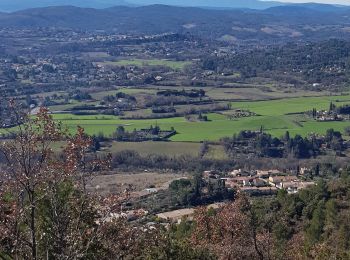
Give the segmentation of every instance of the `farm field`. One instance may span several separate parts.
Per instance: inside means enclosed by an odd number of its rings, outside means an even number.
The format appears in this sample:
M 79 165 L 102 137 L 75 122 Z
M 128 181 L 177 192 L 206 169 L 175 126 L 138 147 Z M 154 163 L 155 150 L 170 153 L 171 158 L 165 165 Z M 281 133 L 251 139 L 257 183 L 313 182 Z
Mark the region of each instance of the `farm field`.
M 113 95 L 113 96 L 115 95 L 119 92 L 120 92 L 131 95 L 149 94 L 155 94 L 157 91 L 155 89 L 141 88 L 120 88 L 115 90 L 103 91 L 99 92 L 91 93 L 91 97 L 94 99 L 98 100 L 102 100 L 104 96 Z
M 221 88 L 207 86 L 201 88 L 206 91 L 206 95 L 211 99 L 226 102 L 238 100 L 236 102 L 247 101 L 255 101 L 283 99 L 303 97 L 322 97 L 327 96 L 331 93 L 324 91 L 320 92 L 300 90 L 301 91 L 285 91 L 279 90 L 272 86 L 266 87 L 266 85 L 242 84 L 235 83 L 234 86 Z M 92 93 L 91 94 L 93 99 L 99 100 L 108 95 L 114 95 L 118 92 L 122 92 L 126 94 L 134 95 L 136 97 L 142 95 L 155 95 L 158 90 L 184 90 L 189 91 L 195 87 L 183 86 L 163 86 L 149 85 L 151 86 L 135 87 L 121 87 L 117 89 Z
M 186 65 L 190 65 L 191 63 L 192 62 L 180 61 L 175 61 L 160 59 L 129 59 L 131 60 L 126 59 L 126 60 L 113 61 L 109 61 L 98 63 L 102 65 L 121 66 L 133 65 L 136 66 L 164 66 L 169 67 L 174 70 L 179 70 L 183 69 Z
M 350 95 L 344 96 L 308 97 L 265 101 L 237 102 L 232 103 L 233 108 L 238 109 L 247 109 L 258 114 L 258 116 L 242 118 L 234 120 L 230 120 L 224 115 L 213 113 L 208 114 L 209 122 L 190 122 L 182 117 L 162 119 L 136 120 L 122 120 L 115 116 L 76 116 L 68 114 L 54 114 L 54 119 L 59 120 L 70 129 L 74 129 L 78 125 L 84 127 L 89 134 L 97 134 L 101 132 L 108 136 L 112 134 L 120 124 L 130 131 L 134 129 L 148 128 L 152 125 L 159 125 L 164 131 L 173 127 L 177 130 L 178 134 L 170 138 L 173 141 L 199 142 L 205 140 L 218 140 L 223 137 L 230 136 L 243 130 L 258 130 L 262 126 L 266 132 L 268 132 L 275 136 L 281 136 L 287 131 L 294 135 L 296 134 L 305 135 L 313 132 L 315 133 L 324 134 L 327 129 L 333 128 L 342 132 L 345 127 L 350 125 L 350 122 L 317 122 L 299 113 L 315 108 L 320 109 L 328 109 L 330 101 L 337 105 L 350 103 Z
M 271 86 L 267 87 L 266 85 L 255 86 L 253 85 L 235 84 L 235 86 L 228 87 L 224 88 L 208 88 L 204 90 L 208 91 L 205 93 L 211 98 L 215 100 L 235 100 L 239 101 L 246 100 L 244 101 L 251 100 L 256 101 L 288 98 L 307 97 L 311 97 L 328 95 L 328 92 L 302 91 L 296 91 L 280 90 L 275 88 Z
M 253 112 L 257 113 L 261 115 L 283 115 L 291 113 L 295 113 L 304 112 L 313 108 L 319 109 L 323 109 L 327 110 L 329 107 L 331 101 L 337 106 L 350 103 L 350 95 L 344 95 L 342 96 L 332 96 L 310 97 L 288 98 L 275 100 L 263 101 L 233 102 L 232 106 L 236 108 L 247 109 Z
M 187 156 L 191 156 L 195 157 L 199 155 L 201 144 L 197 142 L 112 142 L 111 146 L 107 148 L 108 152 L 114 153 L 123 151 L 130 150 L 138 152 L 141 156 L 156 155 L 165 155 L 172 157 Z M 225 153 L 224 148 L 220 145 L 210 144 L 209 149 L 204 158 L 213 159 L 225 159 L 228 157 Z
M 130 150 L 137 151 L 140 155 L 145 156 L 152 154 L 161 155 L 165 154 L 171 157 L 176 157 L 181 155 L 198 156 L 200 148 L 200 143 L 182 142 L 113 142 L 111 147 L 108 150 L 113 153 L 122 151 L 126 150 Z

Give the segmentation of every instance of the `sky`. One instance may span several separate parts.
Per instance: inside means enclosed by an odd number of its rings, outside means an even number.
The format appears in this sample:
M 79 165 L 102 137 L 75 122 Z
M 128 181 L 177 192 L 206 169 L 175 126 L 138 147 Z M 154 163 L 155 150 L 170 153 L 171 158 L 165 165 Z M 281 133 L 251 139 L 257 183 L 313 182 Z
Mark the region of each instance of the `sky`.
M 330 4 L 337 4 L 350 5 L 350 0 L 312 0 L 308 1 L 302 0 L 278 0 L 281 2 L 292 2 L 297 3 L 314 2 Z

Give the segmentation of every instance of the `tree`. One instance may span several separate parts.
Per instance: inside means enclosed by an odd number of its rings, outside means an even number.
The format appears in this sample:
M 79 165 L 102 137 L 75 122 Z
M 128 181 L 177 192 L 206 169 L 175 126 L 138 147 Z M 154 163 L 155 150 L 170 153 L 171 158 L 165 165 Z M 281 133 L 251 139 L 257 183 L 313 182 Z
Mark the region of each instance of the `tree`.
M 312 246 L 314 245 L 321 240 L 321 237 L 323 233 L 324 221 L 324 201 L 320 201 L 317 206 L 313 213 L 312 218 L 308 227 L 306 230 L 306 245 L 308 246 Z
M 290 140 L 290 135 L 289 131 L 286 131 L 286 132 L 283 139 L 284 139 L 285 142 L 289 142 Z
M 118 126 L 116 130 L 116 138 L 118 141 L 122 141 L 124 137 L 126 132 L 124 127 L 122 126 Z
M 345 131 L 346 135 L 350 136 L 350 126 L 348 126 L 344 128 L 344 133 Z
M 160 127 L 157 125 L 154 127 L 151 126 L 151 134 L 154 135 L 158 135 L 160 132 Z
M 87 160 L 87 152 L 91 144 L 91 140 L 84 132 L 83 128 L 78 128 L 77 134 L 72 136 L 62 129 L 61 125 L 53 120 L 46 108 L 42 108 L 35 118 L 19 113 L 12 101 L 11 105 L 14 115 L 18 121 L 18 128 L 15 133 L 15 139 L 8 141 L 0 146 L 0 151 L 6 161 L 6 166 L 2 170 L 2 180 L 0 188 L 0 212 L 2 212 L 0 227 L 0 252 L 16 259 L 38 259 L 50 255 L 56 258 L 62 259 L 83 254 L 90 248 L 95 235 L 96 227 L 94 214 L 97 212 L 93 201 L 88 196 L 86 189 L 86 179 L 90 173 L 99 169 L 103 166 L 104 162 L 98 159 Z M 53 142 L 66 140 L 66 146 L 61 156 L 57 157 L 52 148 Z
M 206 141 L 205 141 L 201 144 L 199 152 L 199 156 L 202 158 L 208 153 L 210 146 L 209 148 L 209 143 Z
M 195 212 L 194 220 L 196 224 L 193 232 L 192 241 L 193 245 L 203 247 L 214 253 L 220 259 L 264 259 L 264 252 L 261 248 L 267 248 L 268 239 L 266 239 L 266 232 L 258 232 L 257 228 L 255 215 L 254 215 L 249 201 L 244 195 L 240 194 L 233 203 L 229 203 L 227 204 L 215 214 L 209 214 L 206 208 L 202 207 Z
M 92 151 L 94 151 L 95 152 L 100 150 L 101 148 L 101 144 L 100 142 L 101 138 L 94 136 L 93 135 L 91 146 Z

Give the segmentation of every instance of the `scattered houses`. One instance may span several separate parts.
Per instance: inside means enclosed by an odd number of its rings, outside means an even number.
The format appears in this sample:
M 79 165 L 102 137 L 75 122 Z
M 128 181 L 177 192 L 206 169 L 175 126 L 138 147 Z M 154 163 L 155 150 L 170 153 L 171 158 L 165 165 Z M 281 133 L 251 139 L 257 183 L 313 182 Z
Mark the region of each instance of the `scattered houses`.
M 205 171 L 203 174 L 203 178 L 207 180 L 210 179 L 220 179 L 224 182 L 226 187 L 250 194 L 250 195 L 257 196 L 271 195 L 276 194 L 278 189 L 285 189 L 289 193 L 295 193 L 302 189 L 315 185 L 315 183 L 310 181 L 304 181 L 299 178 L 300 175 L 304 175 L 310 171 L 310 169 L 303 167 L 295 171 L 290 171 L 286 173 L 276 169 L 267 170 L 263 170 L 249 171 L 242 169 L 236 169 L 224 176 L 218 172 L 214 171 Z

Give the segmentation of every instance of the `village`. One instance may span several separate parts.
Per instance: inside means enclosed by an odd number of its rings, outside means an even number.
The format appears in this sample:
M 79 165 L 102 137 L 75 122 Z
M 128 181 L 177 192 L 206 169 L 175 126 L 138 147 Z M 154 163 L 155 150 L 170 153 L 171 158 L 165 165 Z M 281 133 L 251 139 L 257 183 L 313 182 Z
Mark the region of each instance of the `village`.
M 217 171 L 211 170 L 204 171 L 202 174 L 202 181 L 208 185 L 213 184 L 219 181 L 223 183 L 227 189 L 233 190 L 235 194 L 243 193 L 251 197 L 276 196 L 279 190 L 283 190 L 289 194 L 295 194 L 302 190 L 316 185 L 315 181 L 310 181 L 305 177 L 311 170 L 306 167 L 301 167 L 294 171 L 281 171 L 277 169 L 263 170 L 253 170 L 235 169 L 225 175 Z M 156 220 L 161 223 L 179 223 L 184 220 L 191 220 L 194 213 L 197 207 L 188 207 L 157 213 L 154 216 L 148 209 L 142 208 L 137 209 L 125 207 L 121 214 L 112 214 L 111 217 L 123 217 L 131 221 L 139 221 L 143 219 L 151 219 Z M 161 192 L 169 188 L 164 186 L 157 188 L 147 188 L 138 192 L 132 192 L 130 195 L 131 200 L 135 200 L 151 198 Z M 219 201 L 205 205 L 201 205 L 213 210 L 219 210 L 225 203 L 225 201 Z M 175 181 L 183 180 L 187 181 L 189 177 L 180 177 Z
M 215 179 L 220 179 L 224 181 L 226 187 L 234 189 L 238 192 L 244 192 L 254 196 L 273 195 L 277 194 L 277 190 L 282 189 L 286 190 L 289 194 L 296 193 L 302 189 L 303 189 L 316 184 L 314 182 L 304 181 L 302 177 L 310 170 L 307 168 L 303 167 L 296 171 L 284 172 L 276 169 L 268 170 L 254 170 L 250 171 L 241 169 L 234 170 L 227 175 L 226 177 L 222 177 L 214 171 L 204 171 L 203 176 L 206 180 Z
M 232 189 L 236 190 L 236 192 L 243 192 L 250 196 L 269 196 L 276 195 L 279 190 L 284 190 L 290 194 L 294 194 L 303 189 L 316 185 L 316 183 L 312 181 L 304 181 L 303 176 L 311 170 L 305 167 L 301 167 L 297 173 L 297 171 L 291 172 L 282 172 L 276 169 L 266 170 L 258 170 L 248 171 L 241 169 L 232 170 L 226 177 L 222 177 L 217 171 L 203 171 L 203 179 L 209 182 L 212 180 L 220 180 L 224 181 L 226 187 Z M 190 219 L 194 213 L 195 209 L 193 208 L 186 208 L 157 214 L 158 218 L 164 221 L 168 221 L 172 223 L 179 223 L 184 219 Z M 219 202 L 207 205 L 208 209 L 212 208 L 213 210 L 219 209 L 223 204 L 222 202 Z
M 332 102 L 331 101 L 329 108 L 329 110 L 318 110 L 314 107 L 312 111 L 307 112 L 307 113 L 310 117 L 311 115 L 314 120 L 321 122 L 326 122 L 350 120 L 350 106 L 348 105 L 337 106 Z

